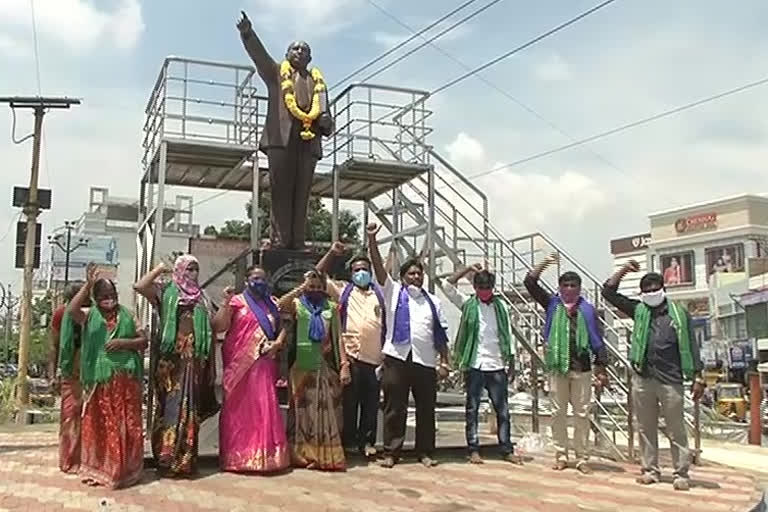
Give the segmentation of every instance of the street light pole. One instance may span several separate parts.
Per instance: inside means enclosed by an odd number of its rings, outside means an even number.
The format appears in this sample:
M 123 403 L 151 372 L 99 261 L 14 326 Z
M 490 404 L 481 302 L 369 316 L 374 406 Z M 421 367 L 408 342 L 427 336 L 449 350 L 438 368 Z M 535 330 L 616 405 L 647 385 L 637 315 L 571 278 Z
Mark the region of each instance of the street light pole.
M 82 247 L 87 246 L 88 240 L 81 237 L 73 248 L 72 245 L 71 233 L 76 227 L 76 221 L 65 221 L 64 228 L 66 231 L 66 239 L 65 246 L 62 245 L 59 239 L 61 235 L 58 235 L 49 237 L 49 242 L 52 244 L 57 246 L 65 255 L 64 286 L 66 287 L 69 283 L 69 275 L 71 258 L 71 254 L 79 248 Z

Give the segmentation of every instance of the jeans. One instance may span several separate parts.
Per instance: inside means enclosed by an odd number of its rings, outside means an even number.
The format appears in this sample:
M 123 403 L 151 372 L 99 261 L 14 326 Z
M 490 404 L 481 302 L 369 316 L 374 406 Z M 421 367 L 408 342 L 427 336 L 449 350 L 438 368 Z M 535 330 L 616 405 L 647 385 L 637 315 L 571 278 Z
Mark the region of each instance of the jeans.
M 343 443 L 346 448 L 364 448 L 366 444 L 374 446 L 376 442 L 377 424 L 377 418 L 379 407 L 380 386 L 375 373 L 376 366 L 350 358 L 351 383 L 344 388 L 343 395 L 344 424 L 343 431 Z
M 492 404 L 496 413 L 498 441 L 502 454 L 506 455 L 513 452 L 510 434 L 510 417 L 508 403 L 508 378 L 505 370 L 491 371 L 484 371 L 471 369 L 465 373 L 466 407 L 466 439 L 470 453 L 479 451 L 478 431 L 478 414 L 482 390 L 486 389 Z

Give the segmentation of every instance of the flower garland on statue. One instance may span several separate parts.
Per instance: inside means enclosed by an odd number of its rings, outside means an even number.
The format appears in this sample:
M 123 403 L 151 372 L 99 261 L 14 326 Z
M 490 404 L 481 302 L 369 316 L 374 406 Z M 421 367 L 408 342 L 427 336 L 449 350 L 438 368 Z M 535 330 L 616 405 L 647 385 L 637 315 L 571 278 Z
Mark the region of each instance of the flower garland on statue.
M 295 96 L 293 76 L 294 69 L 288 61 L 284 60 L 280 66 L 281 88 L 284 94 L 284 100 L 286 107 L 291 114 L 302 123 L 303 129 L 300 134 L 303 140 L 312 140 L 316 135 L 311 129 L 313 122 L 321 115 L 321 105 L 320 94 L 325 91 L 326 87 L 323 76 L 319 69 L 315 67 L 310 72 L 312 78 L 315 84 L 313 96 L 309 112 L 304 112 L 298 105 Z

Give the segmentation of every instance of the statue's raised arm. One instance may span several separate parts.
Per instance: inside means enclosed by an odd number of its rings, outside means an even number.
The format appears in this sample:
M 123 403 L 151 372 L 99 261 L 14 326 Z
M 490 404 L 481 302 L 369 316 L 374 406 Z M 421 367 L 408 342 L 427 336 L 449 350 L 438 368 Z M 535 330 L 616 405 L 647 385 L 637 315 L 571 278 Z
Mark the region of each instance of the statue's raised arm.
M 277 76 L 276 72 L 277 64 L 266 49 L 254 31 L 250 20 L 244 11 L 241 11 L 242 17 L 237 24 L 244 47 L 254 63 L 261 78 L 268 84 L 276 80 Z

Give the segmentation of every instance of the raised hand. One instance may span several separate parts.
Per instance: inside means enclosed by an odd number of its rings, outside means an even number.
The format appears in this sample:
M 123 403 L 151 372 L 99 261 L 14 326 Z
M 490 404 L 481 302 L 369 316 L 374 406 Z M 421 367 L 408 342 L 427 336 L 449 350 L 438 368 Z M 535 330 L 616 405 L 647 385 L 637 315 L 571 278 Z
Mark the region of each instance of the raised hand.
M 346 247 L 343 243 L 339 241 L 334 241 L 331 247 L 331 251 L 334 255 L 338 256 L 342 256 L 344 253 L 346 249 Z
M 482 264 L 480 263 L 476 263 L 469 267 L 469 269 L 470 271 L 475 272 L 480 272 L 484 270 L 484 268 Z
M 234 296 L 235 295 L 235 291 L 233 287 L 232 286 L 228 286 L 223 290 L 222 295 L 222 304 L 229 304 L 231 300 Z
M 548 265 L 556 264 L 560 262 L 560 254 L 557 252 L 553 252 L 548 256 L 547 261 L 546 259 Z
M 92 262 L 87 265 L 86 272 L 86 280 L 88 285 L 91 286 L 97 281 L 99 276 L 99 272 L 98 268 L 95 263 Z
M 378 233 L 381 229 L 381 226 L 379 226 L 374 222 L 370 222 L 366 228 L 366 232 L 369 237 L 371 237 L 375 238 Z
M 640 271 L 640 267 L 639 263 L 635 260 L 633 259 L 626 263 L 625 266 L 626 269 L 631 272 L 638 272 Z
M 241 18 L 236 25 L 241 34 L 246 34 L 252 30 L 252 24 L 250 20 L 244 11 L 241 11 Z

